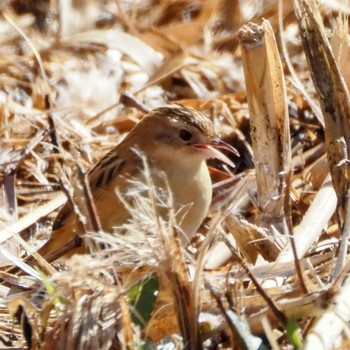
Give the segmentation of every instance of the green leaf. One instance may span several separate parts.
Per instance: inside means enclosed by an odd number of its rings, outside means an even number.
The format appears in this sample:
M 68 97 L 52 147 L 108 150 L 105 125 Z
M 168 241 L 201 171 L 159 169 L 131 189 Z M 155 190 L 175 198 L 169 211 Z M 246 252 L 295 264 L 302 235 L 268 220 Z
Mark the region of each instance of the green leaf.
M 288 319 L 287 330 L 287 334 L 289 339 L 293 345 L 294 347 L 298 348 L 298 349 L 302 347 L 302 341 L 298 326 L 296 320 L 292 317 Z
M 143 328 L 146 323 L 150 320 L 151 316 L 157 297 L 159 290 L 159 281 L 157 275 L 153 273 L 132 286 L 129 290 L 128 296 L 130 304 L 134 307 L 132 311 L 132 321 L 136 324 Z
M 35 268 L 39 273 L 43 283 L 46 289 L 47 294 L 50 296 L 54 296 L 53 303 L 56 307 L 58 307 L 63 304 L 64 304 L 64 299 L 62 295 L 58 295 L 56 287 L 56 285 L 50 282 L 49 281 L 48 277 L 36 266 Z

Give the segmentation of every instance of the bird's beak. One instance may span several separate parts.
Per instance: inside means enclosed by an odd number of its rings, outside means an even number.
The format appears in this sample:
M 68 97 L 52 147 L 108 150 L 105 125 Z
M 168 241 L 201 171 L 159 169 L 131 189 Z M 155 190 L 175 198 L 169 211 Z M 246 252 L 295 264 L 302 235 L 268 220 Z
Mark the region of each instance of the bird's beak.
M 206 151 L 207 155 L 207 158 L 214 158 L 218 159 L 234 168 L 235 166 L 233 162 L 225 155 L 217 149 L 224 149 L 232 153 L 236 156 L 239 156 L 239 153 L 234 147 L 223 141 L 218 138 L 213 138 L 210 143 L 206 144 L 197 144 L 193 145 L 194 148 L 198 150 Z

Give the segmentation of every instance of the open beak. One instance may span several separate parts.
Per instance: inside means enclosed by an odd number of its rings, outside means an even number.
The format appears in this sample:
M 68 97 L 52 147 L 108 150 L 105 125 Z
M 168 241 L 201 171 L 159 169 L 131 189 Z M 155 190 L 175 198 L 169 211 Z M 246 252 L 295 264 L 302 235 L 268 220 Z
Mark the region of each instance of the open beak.
M 232 153 L 236 156 L 240 156 L 239 153 L 234 147 L 223 141 L 218 138 L 213 138 L 209 144 L 196 144 L 192 146 L 198 150 L 202 150 L 207 152 L 207 158 L 214 158 L 218 159 L 227 164 L 233 168 L 235 167 L 234 163 L 225 155 L 217 149 L 224 149 Z

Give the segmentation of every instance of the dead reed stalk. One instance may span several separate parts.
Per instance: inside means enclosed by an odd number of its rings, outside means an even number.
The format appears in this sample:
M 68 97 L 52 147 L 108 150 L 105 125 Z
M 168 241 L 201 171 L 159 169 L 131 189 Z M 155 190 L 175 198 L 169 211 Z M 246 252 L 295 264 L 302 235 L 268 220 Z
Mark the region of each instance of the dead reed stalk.
M 245 77 L 249 110 L 252 142 L 257 183 L 257 201 L 260 212 L 260 225 L 269 229 L 273 226 L 282 234 L 289 233 L 286 227 L 285 198 L 285 183 L 289 180 L 291 169 L 291 157 L 289 123 L 285 81 L 281 63 L 272 27 L 265 19 L 261 26 L 251 23 L 244 26 L 240 29 L 239 36 L 242 52 L 242 61 Z

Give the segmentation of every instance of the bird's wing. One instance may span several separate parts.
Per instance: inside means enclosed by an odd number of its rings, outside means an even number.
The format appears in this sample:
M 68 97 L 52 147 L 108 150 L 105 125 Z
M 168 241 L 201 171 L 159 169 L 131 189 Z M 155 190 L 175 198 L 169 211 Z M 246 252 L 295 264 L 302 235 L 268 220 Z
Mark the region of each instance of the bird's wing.
M 142 166 L 140 157 L 137 157 L 133 150 L 117 145 L 92 167 L 88 174 L 89 176 L 89 183 L 91 192 L 95 203 L 101 201 L 106 197 L 108 197 L 110 191 L 112 191 L 116 187 L 122 187 L 125 183 L 125 177 L 129 177 L 130 174 L 135 176 L 136 169 L 140 169 Z M 68 202 L 62 207 L 55 220 L 53 226 L 53 230 L 56 230 L 64 226 L 68 218 L 72 215 L 73 211 L 72 204 Z
M 89 177 L 90 187 L 93 193 L 95 189 L 102 187 L 108 186 L 113 179 L 123 173 L 124 168 L 127 163 L 127 159 L 130 157 L 129 152 L 118 152 L 118 148 L 116 146 L 102 158 L 89 172 Z

